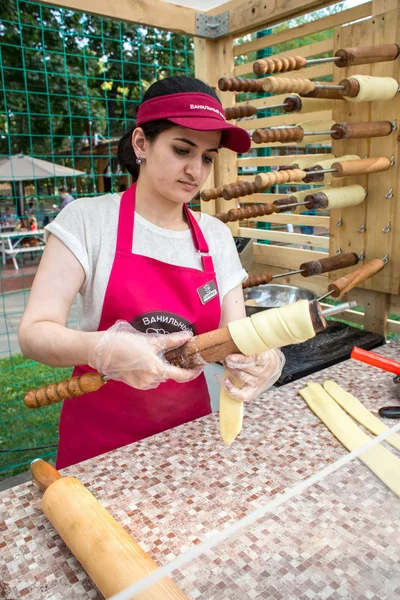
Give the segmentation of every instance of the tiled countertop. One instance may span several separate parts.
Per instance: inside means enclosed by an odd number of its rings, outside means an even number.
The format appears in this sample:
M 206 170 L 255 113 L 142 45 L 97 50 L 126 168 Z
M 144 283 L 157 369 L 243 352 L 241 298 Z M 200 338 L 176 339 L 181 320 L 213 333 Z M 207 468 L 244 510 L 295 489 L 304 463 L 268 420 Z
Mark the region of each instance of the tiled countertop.
M 165 564 L 207 536 L 239 519 L 281 492 L 345 455 L 346 451 L 296 394 L 306 381 L 300 380 L 277 390 L 271 390 L 247 407 L 242 434 L 229 448 L 219 440 L 218 418 L 215 414 L 64 470 L 62 475 L 72 475 L 81 480 L 116 519 L 159 565 Z M 174 579 L 190 599 L 214 600 L 275 599 L 321 599 L 382 600 L 400 597 L 400 500 L 360 463 L 356 462 L 346 466 L 264 518 L 262 522 L 240 533 L 174 574 Z M 0 493 L 0 599 L 54 600 L 96 598 L 102 597 L 43 514 L 40 507 L 41 493 L 32 482 Z M 400 394 L 393 382 L 393 375 L 355 361 L 348 361 L 305 378 L 308 382 L 332 379 L 354 394 L 374 413 L 381 406 L 400 402 Z M 400 339 L 375 351 L 391 358 L 400 360 Z

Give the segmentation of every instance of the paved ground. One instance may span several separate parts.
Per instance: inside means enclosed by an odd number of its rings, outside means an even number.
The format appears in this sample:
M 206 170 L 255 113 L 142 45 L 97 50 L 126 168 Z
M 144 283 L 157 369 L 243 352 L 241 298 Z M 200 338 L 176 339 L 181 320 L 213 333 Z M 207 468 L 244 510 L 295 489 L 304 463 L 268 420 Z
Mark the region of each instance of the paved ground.
M 28 299 L 29 290 L 13 292 L 4 294 L 0 296 L 0 358 L 5 358 L 13 354 L 20 352 L 17 336 L 18 327 L 25 307 Z M 78 324 L 78 308 L 76 302 L 72 305 L 68 320 L 68 326 L 72 328 L 76 328 Z

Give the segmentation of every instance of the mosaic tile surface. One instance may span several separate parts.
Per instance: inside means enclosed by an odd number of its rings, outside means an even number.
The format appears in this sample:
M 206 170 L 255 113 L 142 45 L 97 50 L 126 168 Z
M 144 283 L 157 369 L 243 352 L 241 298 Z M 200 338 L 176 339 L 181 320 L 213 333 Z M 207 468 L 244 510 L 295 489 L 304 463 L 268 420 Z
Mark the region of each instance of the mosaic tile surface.
M 217 415 L 207 417 L 64 470 L 63 474 L 77 476 L 114 517 L 158 564 L 165 564 L 215 531 L 225 527 L 345 454 L 345 450 L 309 410 L 297 392 L 306 382 L 332 379 L 354 394 L 375 414 L 380 406 L 399 403 L 400 395 L 392 381 L 393 375 L 355 361 L 347 361 L 279 389 L 268 392 L 246 408 L 243 432 L 230 448 L 220 442 Z M 251 527 L 174 574 L 174 578 L 190 599 L 219 600 L 254 599 L 333 599 L 382 600 L 400 597 L 400 541 L 398 533 L 400 500 L 358 462 L 344 468 Z M 0 598 L 7 600 L 27 599 L 32 600 L 98 599 L 103 598 L 43 514 L 40 507 L 41 494 L 31 482 L 0 493 Z M 381 354 L 399 360 L 400 340 L 375 351 Z

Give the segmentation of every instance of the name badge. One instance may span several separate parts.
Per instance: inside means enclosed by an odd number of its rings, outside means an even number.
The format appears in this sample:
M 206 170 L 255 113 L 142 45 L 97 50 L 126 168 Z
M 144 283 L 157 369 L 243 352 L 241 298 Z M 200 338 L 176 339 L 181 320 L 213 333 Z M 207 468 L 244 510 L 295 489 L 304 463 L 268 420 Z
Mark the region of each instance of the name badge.
M 211 300 L 215 297 L 218 296 L 218 292 L 215 281 L 212 280 L 209 282 L 197 289 L 197 292 L 203 305 L 210 301 Z

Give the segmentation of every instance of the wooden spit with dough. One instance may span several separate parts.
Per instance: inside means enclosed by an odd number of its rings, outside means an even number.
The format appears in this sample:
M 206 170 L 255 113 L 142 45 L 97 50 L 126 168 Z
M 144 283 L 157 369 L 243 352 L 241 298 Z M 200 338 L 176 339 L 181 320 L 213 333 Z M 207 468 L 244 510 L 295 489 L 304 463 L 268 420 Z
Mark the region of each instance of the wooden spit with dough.
M 241 353 L 248 356 L 288 345 L 298 344 L 310 339 L 326 328 L 326 322 L 321 305 L 316 301 L 299 300 L 297 303 L 258 312 L 248 317 L 230 322 L 228 326 L 194 337 L 182 346 L 165 352 L 165 358 L 173 365 L 188 369 L 209 363 L 222 361 L 230 354 Z M 98 389 L 106 382 L 100 373 L 87 373 L 82 376 L 27 392 L 23 401 L 31 409 L 63 400 L 67 392 L 71 396 L 78 396 Z M 243 416 L 243 404 L 232 398 L 222 389 L 220 396 L 220 425 L 221 437 L 225 443 L 230 444 L 241 431 Z M 345 293 L 373 274 L 371 269 L 362 267 L 359 271 L 364 272 L 364 278 L 361 273 L 351 279 L 350 283 L 346 282 Z
M 201 200 L 208 201 L 221 197 L 227 200 L 246 196 L 265 191 L 274 185 L 286 183 L 292 183 L 309 181 L 314 175 L 314 170 L 318 173 L 314 176 L 320 179 L 326 173 L 330 173 L 334 178 L 338 178 L 357 175 L 364 175 L 388 170 L 392 165 L 391 160 L 387 157 L 376 157 L 361 159 L 356 156 L 353 160 L 337 160 L 332 162 L 329 169 L 325 169 L 309 167 L 305 170 L 299 169 L 287 169 L 258 174 L 253 182 L 241 181 L 211 189 L 201 192 Z
M 256 114 L 258 110 L 270 110 L 278 108 L 283 108 L 286 113 L 307 113 L 333 109 L 335 105 L 335 100 L 325 99 L 318 99 L 302 97 L 296 94 L 294 94 L 284 99 L 283 103 L 276 105 L 257 107 L 250 104 L 237 105 L 235 106 L 225 108 L 225 114 L 226 120 L 241 119 L 250 117 Z
M 361 185 L 356 184 L 348 186 L 344 186 L 340 188 L 334 188 L 330 187 L 318 189 L 318 193 L 311 193 L 309 189 L 293 193 L 289 196 L 278 199 L 271 204 L 258 204 L 235 209 L 230 209 L 228 212 L 215 214 L 214 216 L 225 223 L 246 219 L 251 219 L 275 213 L 288 212 L 300 212 L 305 210 L 316 209 L 330 210 L 335 208 L 355 206 L 363 201 L 366 195 L 366 190 Z
M 302 56 L 286 57 L 269 57 L 255 61 L 253 64 L 253 71 L 256 75 L 260 75 L 292 71 L 301 69 L 309 65 L 319 64 L 321 62 L 334 62 L 336 66 L 341 68 L 358 65 L 380 62 L 393 61 L 399 56 L 399 46 L 396 44 L 381 44 L 379 45 L 340 49 L 330 58 L 308 60 Z
M 356 265 L 359 261 L 359 256 L 355 253 L 342 253 L 337 255 L 331 256 L 318 260 L 309 261 L 301 264 L 298 270 L 272 275 L 267 273 L 265 274 L 255 274 L 251 275 L 243 282 L 242 287 L 244 289 L 270 283 L 272 280 L 290 275 L 299 274 L 306 278 L 307 277 L 316 276 L 321 274 L 346 268 Z
M 258 312 L 250 317 L 246 317 L 230 323 L 225 327 L 194 337 L 181 347 L 165 352 L 165 358 L 173 365 L 188 369 L 209 363 L 222 361 L 230 354 L 241 353 L 245 355 L 251 355 L 288 345 L 301 343 L 315 336 L 317 332 L 322 331 L 327 327 L 320 304 L 316 301 L 299 300 L 297 303 Z M 221 390 L 219 415 L 221 436 L 225 443 L 230 444 L 241 431 L 243 416 L 243 404 L 232 398 L 223 390 Z M 54 395 L 48 396 L 47 389 L 61 386 L 62 390 L 69 390 L 71 379 L 27 392 L 23 401 L 30 409 L 53 403 Z M 86 373 L 83 377 L 72 377 L 71 392 L 70 396 L 86 394 L 86 385 L 91 392 L 105 384 L 102 374 L 96 373 Z
M 194 337 L 181 347 L 169 351 L 164 355 L 170 363 L 181 368 L 194 368 L 206 363 L 223 361 L 229 354 L 240 353 L 240 349 L 230 332 L 230 326 L 204 333 Z M 90 372 L 78 377 L 73 377 L 69 379 L 33 390 L 28 391 L 25 395 L 24 402 L 30 408 L 37 408 L 61 401 L 69 397 L 78 396 L 95 391 L 106 383 L 100 373 Z M 316 302 L 298 301 L 302 309 L 285 307 L 284 314 L 286 319 L 306 321 L 308 327 L 307 332 L 312 333 L 309 324 L 313 324 L 313 334 L 324 329 L 326 325 L 320 305 Z M 268 323 L 275 318 L 276 312 L 284 309 L 263 310 L 266 332 L 269 327 Z M 280 340 L 274 337 L 271 347 L 279 347 L 285 345 L 286 335 Z M 249 331 L 249 324 L 244 327 Z M 265 340 L 268 333 L 263 333 Z M 273 345 L 279 341 L 284 343 Z M 297 328 L 302 326 L 296 324 Z M 234 326 L 236 331 L 238 326 Z
M 79 480 L 73 477 L 62 477 L 54 467 L 40 458 L 31 463 L 31 471 L 34 479 L 40 490 L 44 492 L 41 504 L 44 513 L 57 532 L 105 598 L 109 598 L 157 570 L 158 566 L 152 559 L 111 515 Z M 187 600 L 187 597 L 168 576 L 135 596 L 135 600 Z M 65 598 L 73 598 L 72 592 L 66 591 Z
M 269 77 L 257 80 L 252 80 L 233 78 L 221 78 L 218 83 L 220 91 L 245 92 L 251 92 L 255 93 L 266 92 L 280 94 L 289 93 L 297 93 L 302 96 L 332 99 L 344 99 L 350 102 L 381 101 L 393 99 L 398 92 L 399 84 L 395 79 L 388 77 L 375 77 L 357 74 L 342 80 L 337 84 L 321 83 L 302 78 Z
M 348 139 L 357 139 L 379 137 L 384 137 L 390 135 L 393 130 L 393 124 L 389 121 L 377 121 L 353 123 L 336 123 L 332 120 L 301 123 L 293 127 L 287 127 L 276 129 L 258 129 L 253 132 L 252 137 L 252 141 L 257 144 L 264 143 L 274 143 L 278 142 L 284 144 L 291 142 L 305 143 L 310 144 L 322 142 L 330 136 L 333 140 Z

